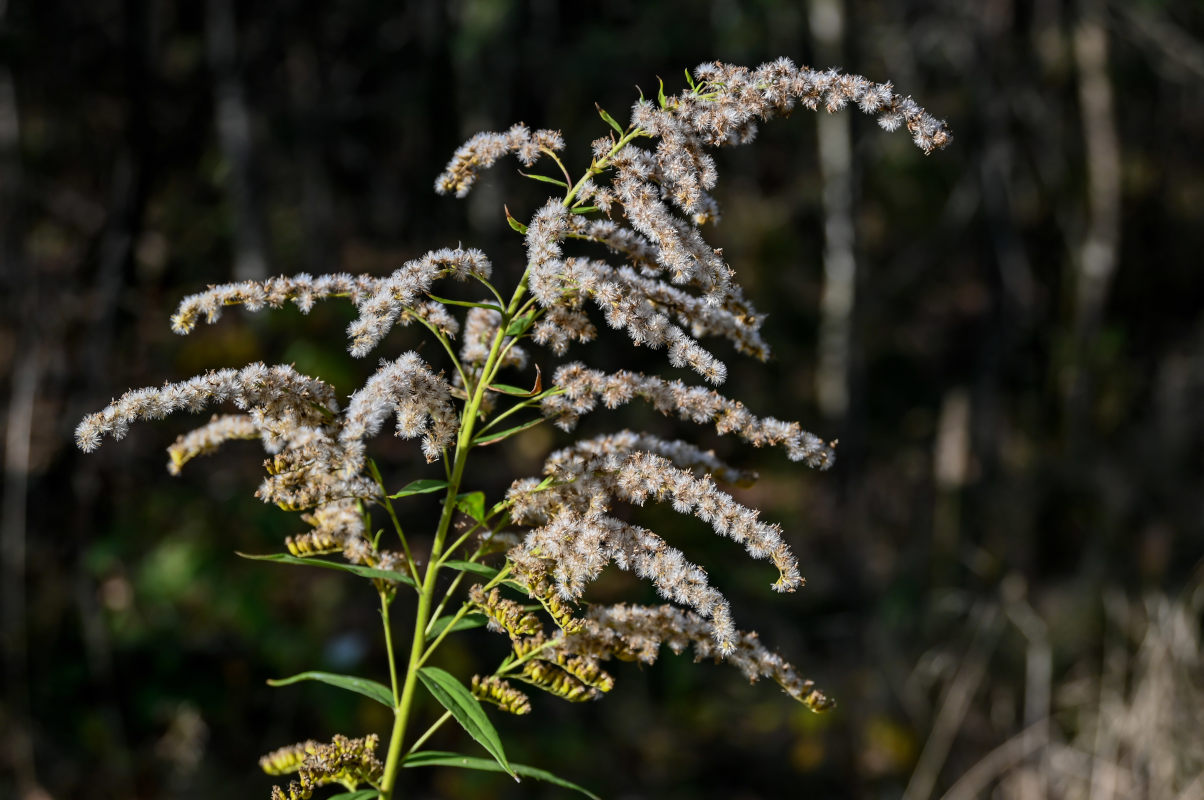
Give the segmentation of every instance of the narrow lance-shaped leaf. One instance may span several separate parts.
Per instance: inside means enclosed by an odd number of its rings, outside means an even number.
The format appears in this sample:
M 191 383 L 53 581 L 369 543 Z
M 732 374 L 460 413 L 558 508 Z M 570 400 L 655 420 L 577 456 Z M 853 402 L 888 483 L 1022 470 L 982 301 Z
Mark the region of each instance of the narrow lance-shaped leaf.
M 617 132 L 621 135 L 623 134 L 623 129 L 611 115 L 610 115 L 599 105 L 596 102 L 595 105 L 601 118 L 606 122 Z
M 475 302 L 451 299 L 435 295 L 427 291 L 426 295 L 433 300 L 440 303 L 473 308 L 484 308 L 501 313 L 503 309 L 494 303 L 480 302 Z
M 531 179 L 556 185 L 563 188 L 568 188 L 568 184 L 561 180 L 547 176 L 530 173 L 525 173 L 520 170 L 519 174 Z
M 418 676 L 428 690 L 445 709 L 450 712 L 464 730 L 486 749 L 503 770 L 518 780 L 517 776 L 506 759 L 499 736 L 487 717 L 478 700 L 450 673 L 435 667 L 423 667 L 418 672 Z
M 518 387 L 506 384 L 498 383 L 494 383 L 487 387 L 489 390 L 500 393 L 523 398 L 533 398 L 540 394 L 544 391 L 542 385 L 542 374 L 540 369 L 537 364 L 536 369 L 536 374 L 532 389 L 528 390 Z M 508 330 L 506 335 L 513 335 Z
M 251 554 L 236 552 L 238 556 L 251 560 L 265 561 L 284 564 L 325 568 L 354 574 L 361 577 L 378 579 L 403 583 L 417 587 L 416 583 L 410 575 L 401 572 L 331 561 L 314 557 L 303 558 L 281 553 L 275 554 Z
M 268 685 L 276 687 L 289 685 L 303 681 L 312 680 L 328 684 L 349 691 L 357 693 L 374 700 L 391 709 L 395 706 L 392 691 L 387 687 L 377 682 L 364 678 L 318 671 L 307 671 L 287 678 L 267 680 Z
M 492 577 L 496 575 L 498 570 L 487 565 L 474 562 L 453 559 L 442 562 L 441 566 L 488 577 Z
M 505 439 L 524 430 L 531 428 L 546 421 L 545 417 L 540 417 L 519 425 L 500 431 L 485 434 L 473 440 L 473 445 L 483 445 L 495 443 Z
M 450 632 L 455 632 L 473 629 L 485 626 L 489 620 L 482 614 L 467 614 L 452 624 L 455 615 L 448 615 L 438 618 L 431 626 L 430 632 L 426 635 L 428 639 L 434 639 L 441 634 L 451 625 Z
M 424 479 L 419 479 L 408 484 L 395 494 L 389 495 L 390 499 L 396 499 L 417 494 L 421 494 L 435 492 L 446 488 L 448 484 L 446 480 Z
M 443 766 L 488 771 L 500 772 L 504 771 L 499 765 L 486 759 L 471 757 L 448 752 L 434 751 L 420 751 L 408 755 L 403 762 L 403 767 Z M 598 796 L 584 788 L 544 770 L 529 766 L 511 763 L 512 770 L 519 775 L 543 781 L 578 792 L 593 800 L 601 800 Z

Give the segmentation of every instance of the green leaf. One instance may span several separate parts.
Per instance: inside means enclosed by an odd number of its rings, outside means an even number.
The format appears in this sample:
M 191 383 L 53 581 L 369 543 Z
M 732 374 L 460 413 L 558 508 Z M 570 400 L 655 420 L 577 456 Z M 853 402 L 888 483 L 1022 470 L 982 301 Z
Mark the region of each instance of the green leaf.
M 595 105 L 602 119 L 606 122 L 617 132 L 621 135 L 623 134 L 623 128 L 599 105 L 596 102 Z
M 693 92 L 697 88 L 694 80 L 688 68 L 687 67 L 684 71 L 687 82 Z
M 391 709 L 394 708 L 394 700 L 392 692 L 389 688 L 377 682 L 363 678 L 318 671 L 307 671 L 287 678 L 279 679 L 268 679 L 267 684 L 276 687 L 289 685 L 306 680 L 314 680 L 357 693 L 374 700 Z
M 475 697 L 450 673 L 435 667 L 423 667 L 418 672 L 418 676 L 428 690 L 472 737 L 490 753 L 503 770 L 518 780 L 517 776 L 506 759 L 499 736 Z
M 502 440 L 522 431 L 544 422 L 546 418 L 540 417 L 519 425 L 497 432 L 486 434 L 474 439 L 473 445 L 484 445 L 494 443 Z
M 663 109 L 667 107 L 667 99 L 664 90 L 664 84 L 662 79 L 658 76 L 658 82 L 659 86 L 658 93 L 658 100 L 659 106 Z
M 498 765 L 485 759 L 466 756 L 448 752 L 434 751 L 420 751 L 406 756 L 403 762 L 403 767 L 445 766 L 496 772 L 503 771 Z M 544 770 L 524 765 L 510 764 L 513 771 L 519 775 L 554 784 L 580 793 L 594 800 L 601 800 L 598 796 L 581 787 Z
M 484 308 L 502 313 L 503 309 L 496 304 L 484 302 L 474 302 L 450 299 L 434 295 L 428 292 L 427 296 L 438 303 L 467 307 Z
M 402 572 L 368 567 L 325 560 L 320 558 L 312 557 L 304 558 L 293 556 L 289 554 L 251 554 L 236 552 L 238 556 L 248 559 L 294 565 L 326 568 L 351 573 L 362 577 L 379 579 L 403 583 L 416 587 L 416 583 L 410 575 Z
M 568 188 L 568 184 L 561 180 L 547 176 L 536 174 L 523 173 L 520 169 L 519 174 L 534 180 L 553 184 L 563 188 Z
M 571 213 L 576 214 L 585 214 L 595 212 L 599 210 L 598 206 L 579 206 L 581 207 L 576 207 L 571 210 Z
M 463 616 L 452 625 L 450 632 L 479 628 L 487 624 L 488 620 L 483 614 L 470 613 Z M 445 630 L 455 617 L 451 615 L 446 615 L 435 620 L 428 635 L 428 640 L 436 638 Z
M 504 206 L 505 216 L 510 227 L 521 234 L 525 235 L 527 232 L 527 226 L 523 224 L 513 217 L 508 210 L 508 207 Z
M 492 577 L 497 574 L 498 570 L 485 564 L 455 559 L 442 562 L 441 566 L 488 577 Z
M 527 313 L 512 320 L 503 334 L 506 336 L 518 336 L 525 332 L 532 322 L 534 315 L 533 313 Z
M 408 484 L 395 494 L 389 495 L 390 499 L 396 499 L 417 494 L 431 493 L 444 489 L 448 486 L 448 482 L 443 480 L 427 479 L 419 479 Z
M 455 507 L 475 520 L 479 521 L 483 521 L 484 517 L 484 506 L 485 500 L 483 492 L 477 491 L 476 492 L 464 493 L 457 496 L 455 503 Z
M 529 397 L 533 396 L 530 390 L 508 384 L 496 383 L 492 383 L 487 388 L 498 393 L 514 396 L 523 397 Z
M 366 789 L 349 792 L 345 792 L 328 797 L 327 800 L 377 800 L 380 795 L 379 790 L 373 789 Z

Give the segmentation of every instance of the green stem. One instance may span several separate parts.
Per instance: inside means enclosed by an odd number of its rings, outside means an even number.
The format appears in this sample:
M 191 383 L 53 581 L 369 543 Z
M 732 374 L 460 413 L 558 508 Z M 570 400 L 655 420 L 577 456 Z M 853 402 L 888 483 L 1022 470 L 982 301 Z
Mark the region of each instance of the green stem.
M 434 332 L 460 371 L 468 396 L 462 414 L 453 463 L 448 476 L 448 487 L 442 513 L 435 534 L 426 572 L 421 583 L 409 659 L 400 698 L 396 701 L 395 718 L 380 788 L 380 800 L 392 800 L 398 772 L 403 761 L 402 754 L 407 725 L 414 699 L 418 671 L 426 656 L 425 637 L 445 542 L 462 482 L 467 458 L 472 446 L 474 429 L 486 388 L 493 380 L 499 370 L 505 341 L 504 332 L 520 307 L 528 288 L 529 268 L 524 272 L 503 315 L 478 381 L 474 385 L 468 382 L 454 353 L 442 335 L 419 316 L 414 315 Z M 588 178 L 603 171 L 614 156 L 634 138 L 647 135 L 641 128 L 634 128 L 622 135 L 605 157 L 592 163 L 587 171 L 566 194 L 562 205 L 569 207 Z M 525 658 L 502 668 L 507 671 L 524 662 Z
M 413 753 L 452 716 L 451 712 L 447 711 L 426 730 L 414 743 L 409 749 L 405 755 L 408 756 Z
M 471 603 L 465 602 L 457 612 L 453 618 L 426 650 L 419 665 L 425 662 L 435 651 L 442 641 L 451 631 L 454 626 L 471 608 Z M 487 591 L 501 582 L 509 572 L 508 564 L 483 587 L 483 591 Z
M 524 273 L 490 348 L 489 356 L 482 370 L 482 380 L 478 381 L 463 409 L 452 468 L 442 512 L 435 534 L 426 572 L 421 585 L 415 617 L 409 660 L 400 698 L 395 709 L 395 718 L 381 783 L 381 800 L 391 800 L 401 763 L 405 735 L 418 681 L 417 676 L 424 657 L 426 628 L 428 624 L 445 542 L 454 515 L 456 498 L 460 491 L 468 455 L 471 450 L 475 424 L 486 387 L 498 370 L 505 329 L 526 292 L 527 278 Z
M 389 600 L 385 591 L 380 591 L 381 607 L 381 613 L 390 672 L 391 684 L 395 707 L 400 700 L 396 663 L 392 638 L 389 611 Z
M 600 173 L 609 166 L 610 160 L 631 141 L 639 137 L 649 135 L 642 128 L 634 127 L 627 132 L 614 144 L 609 152 L 601 159 L 591 164 L 585 173 L 567 193 L 562 205 L 567 208 L 571 206 L 575 197 L 588 179 Z
M 417 581 L 419 577 L 418 569 L 414 561 L 400 522 L 384 484 L 383 479 L 378 467 L 373 459 L 368 459 L 368 465 L 371 473 L 381 492 L 385 508 L 393 523 L 402 545 L 408 569 L 412 577 Z
M 440 330 L 418 314 L 413 314 L 414 318 L 417 320 L 433 333 L 449 355 L 465 387 L 465 391 L 469 391 L 470 384 L 468 382 L 467 376 L 463 369 L 460 361 L 447 338 Z

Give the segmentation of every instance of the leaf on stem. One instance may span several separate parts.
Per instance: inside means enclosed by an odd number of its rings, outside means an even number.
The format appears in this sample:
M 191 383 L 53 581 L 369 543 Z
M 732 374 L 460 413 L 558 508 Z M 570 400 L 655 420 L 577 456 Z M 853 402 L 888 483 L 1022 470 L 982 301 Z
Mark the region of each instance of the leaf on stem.
M 503 309 L 497 304 L 485 302 L 474 302 L 450 299 L 438 296 L 431 293 L 427 292 L 427 296 L 433 300 L 440 303 L 466 307 L 484 308 L 502 313 Z
M 387 687 L 377 682 L 364 678 L 318 671 L 307 671 L 287 678 L 279 679 L 268 679 L 267 684 L 276 687 L 288 685 L 307 680 L 312 680 L 321 682 L 363 695 L 380 703 L 390 709 L 394 709 L 394 699 L 391 690 Z
M 503 771 L 498 765 L 485 759 L 438 751 L 420 751 L 408 755 L 403 762 L 403 767 L 445 766 L 496 772 Z M 525 765 L 511 764 L 513 771 L 519 775 L 543 781 L 578 792 L 593 800 L 601 800 L 598 796 L 581 787 L 544 770 Z
M 459 494 L 455 500 L 455 508 L 459 510 L 478 522 L 483 522 L 485 514 L 484 508 L 485 500 L 484 493 L 479 491 Z
M 366 789 L 349 792 L 345 792 L 330 796 L 327 800 L 377 800 L 380 795 L 380 791 L 376 789 Z
M 338 562 L 312 557 L 303 558 L 281 553 L 277 554 L 251 554 L 236 552 L 238 556 L 251 560 L 266 561 L 285 564 L 326 568 L 351 573 L 361 577 L 398 582 L 417 587 L 416 583 L 412 577 L 406 573 Z
M 490 444 L 506 439 L 513 435 L 546 421 L 545 417 L 539 417 L 524 423 L 504 430 L 483 435 L 473 440 L 473 445 L 476 446 Z
M 478 700 L 450 673 L 435 667 L 423 667 L 418 672 L 419 679 L 441 705 L 454 717 L 464 730 L 486 749 L 505 772 L 518 780 L 517 775 L 506 759 L 499 736 L 487 717 Z
M 532 390 L 528 390 L 506 384 L 496 383 L 492 384 L 487 388 L 492 391 L 508 395 L 524 398 L 532 398 L 538 395 L 543 391 L 541 371 L 537 364 L 536 369 L 536 374 Z M 508 330 L 506 335 L 515 335 Z M 515 323 L 511 323 L 512 328 Z
M 609 124 L 613 129 L 621 135 L 623 134 L 623 129 L 611 115 L 610 115 L 599 105 L 595 102 L 595 106 L 603 120 Z
M 531 179 L 556 185 L 563 188 L 568 188 L 568 184 L 561 180 L 547 176 L 529 173 L 525 173 L 519 170 L 519 174 Z
M 534 317 L 534 313 L 528 313 L 511 320 L 504 333 L 505 336 L 518 336 L 525 332 L 530 326 Z
M 453 622 L 455 615 L 447 615 L 439 618 L 431 625 L 431 629 L 427 636 L 428 640 L 437 638 L 441 634 L 451 625 L 449 633 L 478 628 L 487 624 L 488 620 L 483 614 L 470 613 Z
M 521 234 L 525 235 L 527 232 L 527 226 L 523 224 L 513 217 L 510 213 L 507 206 L 504 206 L 504 210 L 507 221 L 511 228 Z
M 417 494 L 430 493 L 444 489 L 448 486 L 448 482 L 444 480 L 426 479 L 419 479 L 408 484 L 395 494 L 389 495 L 390 499 L 396 499 Z
M 498 573 L 497 569 L 481 563 L 453 559 L 442 562 L 441 566 L 465 572 L 469 572 L 491 578 Z

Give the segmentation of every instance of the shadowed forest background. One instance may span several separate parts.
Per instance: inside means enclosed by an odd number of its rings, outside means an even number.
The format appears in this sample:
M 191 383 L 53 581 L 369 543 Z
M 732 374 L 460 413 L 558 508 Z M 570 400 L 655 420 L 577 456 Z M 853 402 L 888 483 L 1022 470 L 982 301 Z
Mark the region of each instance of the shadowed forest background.
M 770 595 L 766 567 L 731 559 L 734 545 L 685 526 L 676 541 L 732 600 L 734 615 L 839 700 L 835 712 L 814 716 L 767 681 L 750 687 L 733 669 L 664 654 L 655 666 L 615 665 L 616 690 L 586 707 L 537 696 L 533 715 L 496 720 L 512 759 L 549 769 L 608 798 L 961 797 L 1204 797 L 1204 657 L 1200 643 L 1204 533 L 1204 283 L 1204 5 L 1156 0 L 870 2 L 857 0 L 558 3 L 546 0 L 192 2 L 0 0 L 0 392 L 4 449 L 0 797 L 268 797 L 257 756 L 289 741 L 387 730 L 383 709 L 321 685 L 269 689 L 264 680 L 312 668 L 381 677 L 375 601 L 357 580 L 241 560 L 233 552 L 276 552 L 298 519 L 253 499 L 263 456 L 253 442 L 167 476 L 163 449 L 198 417 L 137 425 L 126 439 L 85 458 L 71 442 L 76 422 L 127 389 L 255 361 L 292 363 L 350 393 L 376 364 L 345 353 L 349 304 L 257 314 L 235 310 L 185 339 L 171 335 L 167 319 L 181 297 L 214 282 L 305 271 L 385 274 L 429 249 L 461 243 L 486 250 L 500 273 L 518 275 L 524 254 L 501 209 L 526 219 L 543 195 L 503 160 L 464 201 L 435 197 L 431 182 L 464 138 L 518 122 L 563 130 L 570 169 L 588 164 L 588 143 L 605 132 L 595 101 L 624 123 L 637 95 L 681 89 L 684 69 L 713 58 L 753 66 L 781 55 L 890 81 L 952 127 L 955 144 L 929 158 L 855 111 L 772 120 L 752 145 L 718 152 L 721 223 L 711 234 L 763 313 L 775 358 L 764 366 L 728 352 L 730 395 L 839 442 L 837 466 L 824 474 L 713 436 L 703 443 L 762 476 L 738 496 L 783 525 L 808 581 L 796 595 Z M 565 797 L 563 790 L 482 773 L 409 770 L 411 797 Z M 486 463 L 475 484 L 495 496 L 565 438 L 544 425 Z M 381 440 L 394 484 L 439 474 L 412 449 Z M 478 630 L 449 649 L 448 666 L 463 674 L 498 643 Z M 630 598 L 631 585 L 618 575 L 598 586 L 599 599 Z M 447 727 L 432 747 L 474 753 L 472 743 Z M 591 420 L 590 433 L 630 425 L 618 412 Z M 387 353 L 404 348 L 407 331 L 393 334 Z

